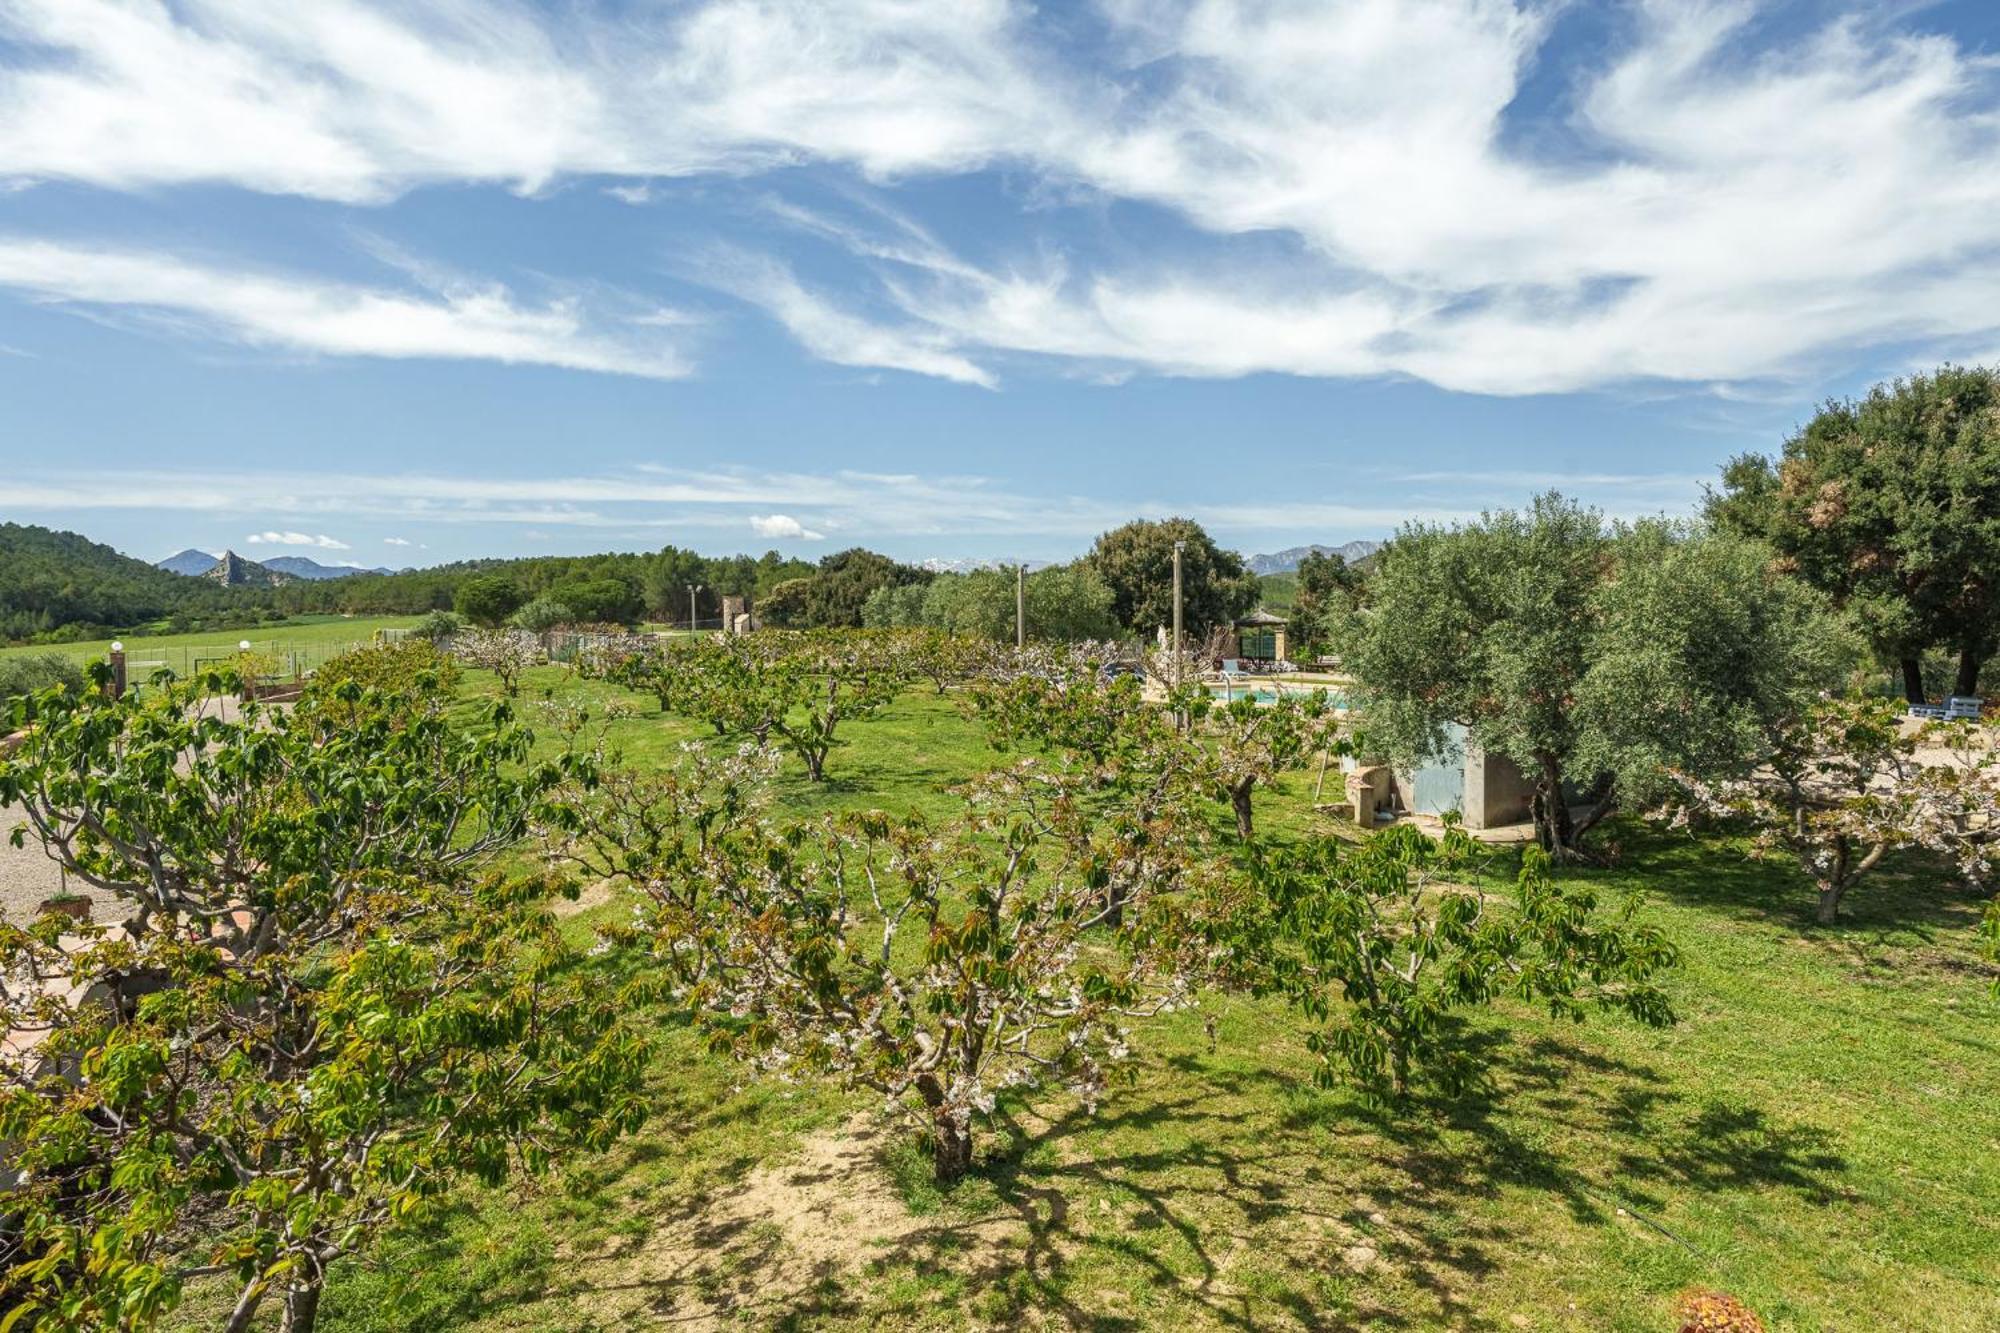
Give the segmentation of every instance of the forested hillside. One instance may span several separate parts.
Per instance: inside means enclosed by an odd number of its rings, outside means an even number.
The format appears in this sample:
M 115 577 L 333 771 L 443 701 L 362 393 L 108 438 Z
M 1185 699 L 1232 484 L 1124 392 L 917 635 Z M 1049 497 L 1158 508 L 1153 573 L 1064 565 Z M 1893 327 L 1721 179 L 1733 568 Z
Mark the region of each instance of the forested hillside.
M 212 618 L 257 616 L 261 600 L 208 581 L 165 572 L 77 534 L 28 525 L 0 523 L 0 640 L 83 638 L 144 623 L 184 617 L 190 628 Z
M 255 624 L 262 619 L 312 613 L 413 614 L 451 608 L 459 586 L 473 577 L 500 575 L 513 584 L 525 600 L 615 580 L 627 586 L 630 605 L 660 619 L 680 620 L 688 614 L 688 587 L 696 586 L 699 615 L 714 618 L 723 594 L 761 596 L 779 584 L 819 574 L 820 565 L 779 555 L 712 557 L 670 546 L 655 552 L 469 561 L 387 575 L 371 573 L 321 581 L 298 580 L 281 587 L 225 587 L 211 580 L 168 572 L 78 535 L 36 526 L 0 523 L 0 642 L 62 642 L 147 627 L 179 631 Z

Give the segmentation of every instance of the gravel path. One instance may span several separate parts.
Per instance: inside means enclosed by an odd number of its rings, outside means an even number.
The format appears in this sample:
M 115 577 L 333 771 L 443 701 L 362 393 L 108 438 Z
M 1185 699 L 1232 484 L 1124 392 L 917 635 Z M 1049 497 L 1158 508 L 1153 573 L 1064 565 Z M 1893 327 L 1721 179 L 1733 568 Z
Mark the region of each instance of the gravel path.
M 11 831 L 26 821 L 19 806 L 0 807 L 0 917 L 17 925 L 33 921 L 39 903 L 62 890 L 64 878 L 58 865 L 46 855 L 41 845 L 30 832 L 22 849 L 11 846 Z M 114 901 L 111 895 L 77 886 L 77 890 L 93 899 L 95 920 L 111 921 Z

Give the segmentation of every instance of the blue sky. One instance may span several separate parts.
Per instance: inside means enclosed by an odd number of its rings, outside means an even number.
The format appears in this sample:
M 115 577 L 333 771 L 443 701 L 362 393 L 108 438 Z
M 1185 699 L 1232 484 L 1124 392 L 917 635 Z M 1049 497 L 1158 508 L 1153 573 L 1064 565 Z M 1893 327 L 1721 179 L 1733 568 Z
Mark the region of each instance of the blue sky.
M 1245 552 L 1387 534 L 1404 517 L 1452 519 L 1558 487 L 1619 514 L 1687 511 L 1725 457 L 1775 447 L 1818 401 L 1939 360 L 2000 361 L 2000 4 L 1719 0 L 1067 0 L 689 0 L 683 3 L 340 0 L 0 0 L 0 517 L 76 529 L 150 559 L 187 545 L 365 564 L 661 546 L 819 554 L 860 543 L 907 557 L 1066 557 L 1124 518 L 1189 513 Z

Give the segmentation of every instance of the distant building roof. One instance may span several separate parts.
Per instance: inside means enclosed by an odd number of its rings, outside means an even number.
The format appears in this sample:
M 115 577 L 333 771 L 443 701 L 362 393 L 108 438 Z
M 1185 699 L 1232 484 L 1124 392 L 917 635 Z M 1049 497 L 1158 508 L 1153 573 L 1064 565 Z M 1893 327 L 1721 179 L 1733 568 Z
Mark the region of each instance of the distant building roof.
M 1240 626 L 1284 625 L 1289 623 L 1285 617 L 1274 614 L 1260 607 L 1251 613 L 1236 620 L 1235 625 Z

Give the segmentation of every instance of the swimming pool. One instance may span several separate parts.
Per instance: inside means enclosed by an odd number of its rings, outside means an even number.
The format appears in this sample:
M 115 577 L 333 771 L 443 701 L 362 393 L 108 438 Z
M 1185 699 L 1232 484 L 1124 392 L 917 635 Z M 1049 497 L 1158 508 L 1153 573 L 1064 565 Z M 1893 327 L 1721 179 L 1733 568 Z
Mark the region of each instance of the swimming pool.
M 1212 682 L 1208 686 L 1209 691 L 1217 700 L 1225 703 L 1249 697 L 1260 704 L 1271 704 L 1284 694 L 1303 695 L 1317 693 L 1325 696 L 1329 705 L 1336 709 L 1347 709 L 1348 701 L 1341 691 L 1327 687 L 1269 683 Z

